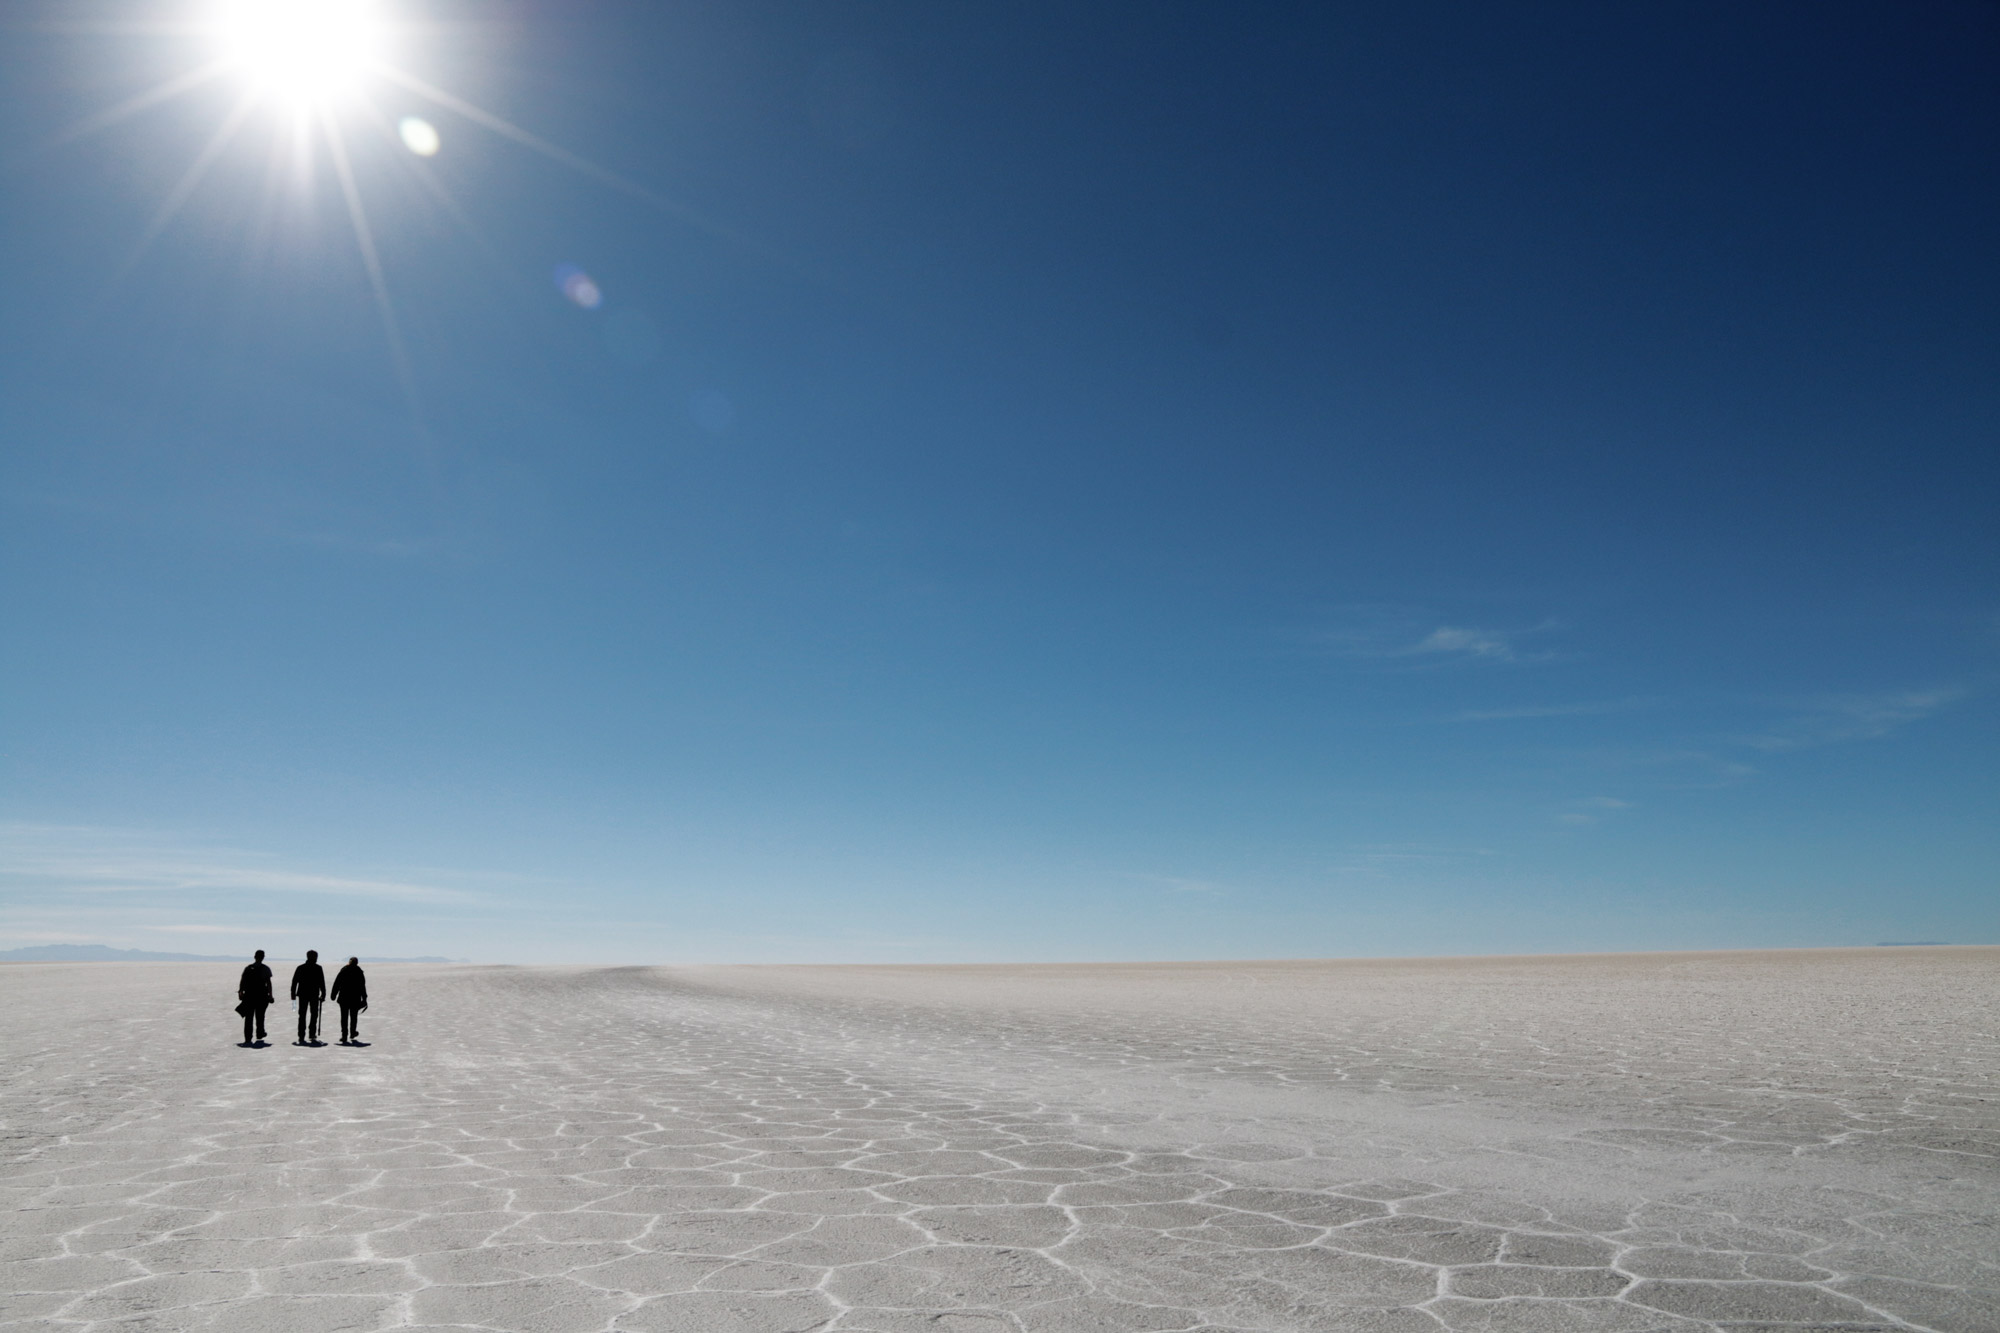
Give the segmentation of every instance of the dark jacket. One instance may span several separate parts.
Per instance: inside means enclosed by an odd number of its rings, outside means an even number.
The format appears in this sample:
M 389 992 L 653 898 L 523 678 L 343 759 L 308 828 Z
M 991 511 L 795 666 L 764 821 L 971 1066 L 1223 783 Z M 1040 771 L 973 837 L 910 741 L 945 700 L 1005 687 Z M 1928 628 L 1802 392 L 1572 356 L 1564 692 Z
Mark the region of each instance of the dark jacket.
M 245 966 L 239 982 L 239 1000 L 254 1004 L 270 1005 L 273 1001 L 273 978 L 269 967 L 259 961 Z
M 295 999 L 313 1001 L 324 1000 L 326 993 L 326 983 L 322 967 L 315 962 L 307 962 L 299 965 L 294 971 L 291 982 L 291 996 Z
M 329 996 L 336 1004 L 345 1007 L 365 1007 L 367 1002 L 366 982 L 363 970 L 356 963 L 343 966 L 336 975 Z

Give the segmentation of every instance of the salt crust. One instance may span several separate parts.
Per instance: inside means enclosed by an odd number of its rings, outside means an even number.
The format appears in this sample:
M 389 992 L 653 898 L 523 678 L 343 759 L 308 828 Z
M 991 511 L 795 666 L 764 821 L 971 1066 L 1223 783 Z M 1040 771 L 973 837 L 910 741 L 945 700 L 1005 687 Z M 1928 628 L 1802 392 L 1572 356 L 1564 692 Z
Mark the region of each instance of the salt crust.
M 396 1328 L 703 1333 L 1121 1333 L 1126 1330 L 1623 1331 L 1718 1328 L 2000 1330 L 2000 951 L 1991 948 L 1375 962 L 932 968 L 580 969 L 373 967 L 366 1048 L 235 1047 L 231 968 L 200 963 L 0 966 L 0 1329 L 326 1332 Z

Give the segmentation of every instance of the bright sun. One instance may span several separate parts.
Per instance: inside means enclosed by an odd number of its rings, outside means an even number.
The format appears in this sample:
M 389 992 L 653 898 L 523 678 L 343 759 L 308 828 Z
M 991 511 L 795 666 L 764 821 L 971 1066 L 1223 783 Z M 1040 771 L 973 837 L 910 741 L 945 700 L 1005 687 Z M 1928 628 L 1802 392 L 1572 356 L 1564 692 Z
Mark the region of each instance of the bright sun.
M 96 132 L 220 80 L 244 85 L 158 206 L 120 272 L 130 272 L 154 241 L 174 222 L 212 168 L 223 162 L 246 125 L 275 103 L 290 110 L 288 130 L 271 135 L 271 150 L 282 157 L 287 138 L 295 167 L 290 184 L 303 193 L 319 188 L 312 164 L 323 154 L 347 214 L 394 367 L 421 429 L 422 407 L 390 294 L 387 271 L 362 190 L 375 173 L 359 170 L 361 155 L 382 141 L 361 131 L 370 120 L 417 160 L 438 156 L 445 142 L 437 126 L 417 113 L 392 117 L 410 98 L 451 113 L 457 125 L 482 127 L 582 175 L 719 236 L 740 239 L 700 220 L 680 203 L 539 137 L 484 108 L 429 83 L 402 66 L 414 29 L 397 16 L 395 0 L 171 0 L 189 21 L 164 28 L 176 36 L 200 34 L 214 55 L 77 122 L 58 141 Z M 559 277 L 565 297 L 581 308 L 595 310 L 604 295 L 582 270 L 566 264 Z M 430 187 L 477 240 L 481 239 L 469 216 L 423 168 L 411 163 L 408 170 Z M 284 184 L 277 173 L 266 173 L 267 203 Z
M 379 57 L 383 33 L 382 18 L 372 0 L 222 0 L 216 5 L 214 27 L 230 62 L 267 91 L 300 103 L 321 102 L 350 90 Z

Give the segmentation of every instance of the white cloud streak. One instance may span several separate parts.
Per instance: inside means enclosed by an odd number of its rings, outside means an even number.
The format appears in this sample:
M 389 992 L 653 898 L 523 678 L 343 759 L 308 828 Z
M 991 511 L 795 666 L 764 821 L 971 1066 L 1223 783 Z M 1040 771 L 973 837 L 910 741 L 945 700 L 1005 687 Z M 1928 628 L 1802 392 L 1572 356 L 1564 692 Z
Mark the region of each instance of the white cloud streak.
M 1575 808 L 1556 814 L 1555 818 L 1558 823 L 1573 826 L 1587 826 L 1599 823 L 1608 813 L 1633 808 L 1633 802 L 1611 796 L 1595 796 L 1572 803 Z
M 284 866 L 271 857 L 238 849 L 194 846 L 158 840 L 116 829 L 11 823 L 0 825 L 0 883 L 61 889 L 75 893 L 271 893 L 362 898 L 420 904 L 471 904 L 478 898 L 467 891 L 413 881 L 332 874 Z
M 1481 661 L 1493 663 L 1523 663 L 1549 660 L 1554 654 L 1523 649 L 1522 640 L 1558 627 L 1552 619 L 1524 629 L 1500 629 L 1439 622 L 1435 616 L 1420 609 L 1364 605 L 1345 608 L 1338 617 L 1346 623 L 1317 631 L 1313 637 L 1319 644 L 1343 656 L 1391 661 L 1399 659 L 1410 665 L 1437 664 L 1449 661 Z
M 1493 709 L 1467 710 L 1452 715 L 1446 720 L 1456 722 L 1506 721 L 1601 715 L 1641 710 L 1658 707 L 1662 700 L 1648 697 L 1620 700 L 1542 705 L 1532 705 Z
M 1206 879 L 1180 876 L 1135 872 L 1127 872 L 1126 877 L 1141 882 L 1162 887 L 1171 892 L 1178 893 L 1213 894 L 1223 892 L 1225 886 Z
M 1446 654 L 1511 662 L 1519 659 L 1515 649 L 1507 637 L 1497 632 L 1465 627 L 1439 626 L 1415 644 L 1404 649 L 1400 655 Z
M 1842 742 L 1882 738 L 1935 714 L 1966 697 L 1968 692 L 1956 686 L 1865 695 L 1832 696 L 1804 702 L 1801 712 L 1761 733 L 1742 738 L 1742 744 L 1764 752 L 1780 752 Z

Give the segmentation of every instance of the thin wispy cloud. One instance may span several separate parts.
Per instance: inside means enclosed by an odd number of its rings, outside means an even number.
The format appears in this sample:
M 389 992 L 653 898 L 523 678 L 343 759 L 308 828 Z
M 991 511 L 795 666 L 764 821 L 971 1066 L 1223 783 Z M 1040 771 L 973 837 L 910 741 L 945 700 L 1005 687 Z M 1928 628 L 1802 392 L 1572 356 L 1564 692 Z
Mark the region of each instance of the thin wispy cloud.
M 1490 849 L 1440 847 L 1417 844 L 1376 844 L 1354 847 L 1327 869 L 1336 878 L 1365 881 L 1392 881 L 1462 868 L 1494 855 Z
M 286 865 L 269 856 L 233 848 L 191 845 L 115 829 L 0 823 L 0 884 L 57 888 L 78 893 L 171 893 L 175 892 L 280 893 L 398 901 L 415 904 L 471 904 L 478 896 L 460 889 L 406 880 L 335 874 Z
M 1663 702 L 1657 698 L 1647 697 L 1617 700 L 1519 706 L 1506 708 L 1465 710 L 1451 715 L 1445 720 L 1455 722 L 1503 721 L 1603 715 L 1657 708 Z
M 1688 744 L 1670 748 L 1648 749 L 1605 749 L 1589 755 L 1594 767 L 1621 775 L 1621 781 L 1639 781 L 1652 790 L 1715 790 L 1736 786 L 1758 775 L 1759 769 L 1726 753 L 1722 746 Z
M 1557 628 L 1557 622 L 1549 619 L 1525 628 L 1499 628 L 1451 622 L 1417 608 L 1358 606 L 1343 609 L 1336 617 L 1340 623 L 1319 629 L 1311 636 L 1318 645 L 1341 656 L 1402 663 L 1411 666 L 1463 661 L 1515 664 L 1550 660 L 1554 653 L 1530 646 L 1534 637 Z
M 1830 745 L 1887 739 L 1972 697 L 1973 691 L 1958 685 L 1808 697 L 1777 703 L 1767 700 L 1753 706 L 1763 717 L 1762 723 L 1683 737 L 1660 748 L 1604 749 L 1589 756 L 1593 765 L 1606 770 L 1647 773 L 1647 785 L 1663 789 L 1712 790 L 1737 786 L 1759 777 L 1764 758 Z M 1466 722 L 1618 712 L 1658 705 L 1659 699 L 1635 699 L 1597 704 L 1532 706 L 1514 709 L 1470 710 L 1451 715 L 1449 721 Z M 1593 824 L 1608 807 L 1600 797 L 1596 802 L 1573 803 L 1552 817 L 1563 824 Z M 1754 705 L 1738 699 L 1723 706 L 1739 712 Z M 1696 706 L 1682 699 L 1676 708 Z
M 1968 691 L 1957 686 L 1888 692 L 1879 694 L 1830 696 L 1802 702 L 1799 712 L 1760 733 L 1741 738 L 1741 743 L 1762 752 L 1779 752 L 1850 741 L 1879 739 L 1932 716 L 1967 697 Z
M 43 943 L 84 944 L 111 943 L 111 937 L 72 930 L 25 930 L 8 927 L 3 937 L 11 944 L 39 944 Z
M 1510 638 L 1495 631 L 1455 626 L 1439 626 L 1415 644 L 1404 650 L 1403 655 L 1446 654 L 1515 662 L 1519 656 Z
M 1596 824 L 1610 813 L 1633 808 L 1633 802 L 1611 796 L 1595 796 L 1573 803 L 1571 808 L 1555 815 L 1557 823 L 1573 826 L 1587 826 Z
M 1128 872 L 1125 877 L 1145 883 L 1158 886 L 1175 893 L 1213 894 L 1223 892 L 1224 886 L 1209 880 L 1199 878 L 1136 872 Z

